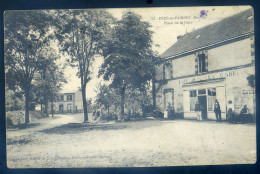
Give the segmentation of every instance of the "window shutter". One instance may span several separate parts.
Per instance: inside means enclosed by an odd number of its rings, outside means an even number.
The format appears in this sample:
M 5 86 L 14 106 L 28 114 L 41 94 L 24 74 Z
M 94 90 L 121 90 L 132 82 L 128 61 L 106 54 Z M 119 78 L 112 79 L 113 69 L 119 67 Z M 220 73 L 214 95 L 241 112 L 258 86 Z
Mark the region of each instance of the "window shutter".
M 163 63 L 163 80 L 167 79 L 165 77 L 165 65 Z
M 170 71 L 171 79 L 173 79 L 173 66 L 171 61 Z
M 204 51 L 205 57 L 205 69 L 207 73 L 208 71 L 208 51 L 206 50 Z
M 251 60 L 252 62 L 250 63 L 254 64 L 255 62 L 255 43 L 253 35 L 250 39 L 251 43 Z
M 195 56 L 196 54 L 195 61 L 195 74 L 198 74 L 198 54 L 196 52 Z

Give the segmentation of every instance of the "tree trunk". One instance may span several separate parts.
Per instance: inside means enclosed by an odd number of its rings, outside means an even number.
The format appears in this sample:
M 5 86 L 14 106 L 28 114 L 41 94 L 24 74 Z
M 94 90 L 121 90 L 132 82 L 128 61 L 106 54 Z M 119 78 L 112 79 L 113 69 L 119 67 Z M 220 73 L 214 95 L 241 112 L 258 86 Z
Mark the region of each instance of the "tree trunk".
M 84 117 L 84 122 L 88 122 L 88 116 L 87 107 L 86 92 L 86 85 L 82 85 L 82 97 L 83 103 Z
M 155 85 L 155 73 L 153 73 L 152 78 L 152 91 L 153 105 L 153 110 L 156 110 L 156 98 Z
M 121 90 L 121 101 L 120 106 L 121 104 L 121 109 L 120 120 L 124 118 L 124 106 L 125 92 L 125 87 L 122 87 Z
M 27 87 L 25 90 L 25 124 L 29 123 L 29 107 L 30 95 L 29 91 L 30 92 L 29 88 Z
M 44 99 L 44 105 L 45 109 L 44 107 L 44 113 L 48 114 L 48 99 L 47 94 L 45 94 Z
M 144 112 L 144 104 L 141 104 L 142 116 L 143 119 L 145 113 Z
M 52 117 L 54 117 L 54 113 L 53 106 L 54 105 L 53 100 L 53 96 L 52 94 L 51 101 L 51 111 Z

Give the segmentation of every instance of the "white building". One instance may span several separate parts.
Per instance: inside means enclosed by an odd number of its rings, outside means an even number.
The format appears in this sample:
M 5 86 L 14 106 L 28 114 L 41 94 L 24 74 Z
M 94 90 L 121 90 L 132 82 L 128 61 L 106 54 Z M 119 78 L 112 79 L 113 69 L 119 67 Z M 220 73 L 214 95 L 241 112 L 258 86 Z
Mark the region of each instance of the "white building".
M 80 90 L 78 90 L 74 92 L 64 93 L 60 93 L 56 99 L 53 104 L 53 107 L 54 113 L 74 113 L 83 112 L 82 94 Z M 51 103 L 49 103 L 48 108 L 49 113 L 51 113 Z
M 227 107 L 227 103 L 231 103 L 235 113 L 239 113 L 246 103 L 250 113 L 255 114 L 255 89 L 249 86 L 247 76 L 255 74 L 255 69 L 254 26 L 253 9 L 249 9 L 236 15 L 229 17 L 218 22 L 178 37 L 178 41 L 162 54 L 163 62 L 156 68 L 156 105 L 162 112 L 166 110 L 168 105 L 172 105 L 177 113 L 183 114 L 184 118 L 195 118 L 196 116 L 194 109 L 196 99 L 204 109 L 202 109 L 202 115 L 203 119 L 215 119 L 215 115 L 213 111 L 213 107 L 215 99 L 219 100 L 223 119 L 226 119 Z

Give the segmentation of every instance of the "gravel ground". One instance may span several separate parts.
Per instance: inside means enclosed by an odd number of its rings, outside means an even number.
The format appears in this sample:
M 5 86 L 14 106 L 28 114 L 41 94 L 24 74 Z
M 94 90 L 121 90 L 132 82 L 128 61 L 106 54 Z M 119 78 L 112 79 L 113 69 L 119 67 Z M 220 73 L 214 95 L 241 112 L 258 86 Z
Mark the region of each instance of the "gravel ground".
M 150 120 L 134 122 L 127 122 L 117 123 L 113 122 L 103 123 L 89 123 L 82 123 L 83 119 L 83 114 L 77 114 L 73 115 L 59 115 L 53 118 L 42 119 L 36 123 L 32 123 L 28 128 L 20 130 L 16 129 L 7 129 L 7 164 L 9 168 L 57 168 L 90 167 L 133 167 L 168 166 L 201 165 L 234 164 L 247 164 L 256 162 L 256 128 L 255 124 L 234 124 L 205 121 L 200 122 L 187 120 Z

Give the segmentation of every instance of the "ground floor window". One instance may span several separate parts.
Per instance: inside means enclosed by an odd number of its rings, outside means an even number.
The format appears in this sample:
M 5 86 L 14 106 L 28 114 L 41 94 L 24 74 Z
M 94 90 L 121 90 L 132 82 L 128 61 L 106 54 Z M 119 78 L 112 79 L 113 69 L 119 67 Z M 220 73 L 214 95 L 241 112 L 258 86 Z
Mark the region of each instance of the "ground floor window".
M 195 106 L 197 98 L 197 93 L 196 92 L 198 91 L 194 90 L 191 90 L 190 93 L 190 111 L 194 111 L 195 110 Z
M 208 89 L 208 111 L 213 111 L 214 109 L 214 104 L 216 97 L 216 88 L 212 88 Z
M 189 91 L 190 103 L 190 111 L 195 111 L 195 105 L 197 100 L 198 102 L 198 96 L 207 96 L 208 102 L 208 106 L 207 110 L 209 111 L 213 111 L 214 107 L 214 103 L 216 98 L 216 88 L 210 88 L 206 89 L 192 90 Z M 207 107 L 206 105 L 205 107 Z
M 169 108 L 167 107 L 174 107 L 174 90 L 172 89 L 165 89 L 164 92 L 164 106 L 165 110 Z

